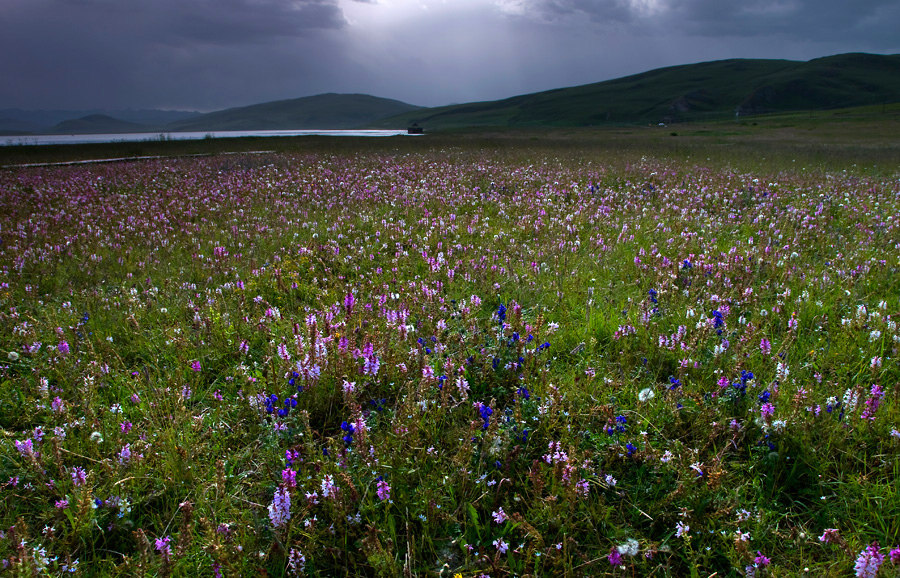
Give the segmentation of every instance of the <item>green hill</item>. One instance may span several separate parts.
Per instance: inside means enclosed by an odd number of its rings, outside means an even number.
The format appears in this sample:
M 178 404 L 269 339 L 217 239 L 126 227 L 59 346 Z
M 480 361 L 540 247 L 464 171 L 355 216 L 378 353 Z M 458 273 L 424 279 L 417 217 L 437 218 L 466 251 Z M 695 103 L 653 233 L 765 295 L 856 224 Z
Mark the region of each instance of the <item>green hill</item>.
M 171 123 L 166 128 L 172 131 L 253 130 L 322 129 L 353 129 L 365 126 L 384 118 L 416 110 L 420 107 L 398 101 L 360 94 L 328 94 L 270 102 L 218 111 Z
M 720 119 L 763 113 L 830 109 L 895 102 L 900 102 L 900 55 L 879 55 L 852 53 L 816 59 L 806 62 L 784 60 L 734 59 L 663 68 L 609 81 L 518 96 L 502 100 L 423 109 L 374 123 L 374 127 L 401 126 L 416 122 L 428 129 L 436 129 L 477 126 L 548 127 L 584 126 L 627 123 L 649 123 Z

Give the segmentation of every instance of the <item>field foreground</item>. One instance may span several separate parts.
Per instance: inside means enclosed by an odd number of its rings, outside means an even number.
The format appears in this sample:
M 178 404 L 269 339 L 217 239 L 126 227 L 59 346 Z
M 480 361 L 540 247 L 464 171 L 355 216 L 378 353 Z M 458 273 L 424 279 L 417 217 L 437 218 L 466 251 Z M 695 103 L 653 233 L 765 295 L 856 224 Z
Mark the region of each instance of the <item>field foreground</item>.
M 321 575 L 514 576 L 567 575 L 897 575 L 900 564 L 900 414 L 897 319 L 900 314 L 900 180 L 897 175 L 796 169 L 762 172 L 659 156 L 578 154 L 571 149 L 524 151 L 460 146 L 406 153 L 374 150 L 238 155 L 0 171 L 0 555 L 10 575 Z

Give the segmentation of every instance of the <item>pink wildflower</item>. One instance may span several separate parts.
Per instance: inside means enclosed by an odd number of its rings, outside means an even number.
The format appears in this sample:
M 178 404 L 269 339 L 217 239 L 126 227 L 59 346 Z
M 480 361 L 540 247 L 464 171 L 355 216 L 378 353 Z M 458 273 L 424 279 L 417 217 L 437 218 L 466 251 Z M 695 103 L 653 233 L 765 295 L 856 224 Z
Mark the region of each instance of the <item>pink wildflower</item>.
M 832 544 L 839 543 L 840 537 L 839 530 L 835 528 L 827 528 L 819 538 L 819 541 L 828 544 Z

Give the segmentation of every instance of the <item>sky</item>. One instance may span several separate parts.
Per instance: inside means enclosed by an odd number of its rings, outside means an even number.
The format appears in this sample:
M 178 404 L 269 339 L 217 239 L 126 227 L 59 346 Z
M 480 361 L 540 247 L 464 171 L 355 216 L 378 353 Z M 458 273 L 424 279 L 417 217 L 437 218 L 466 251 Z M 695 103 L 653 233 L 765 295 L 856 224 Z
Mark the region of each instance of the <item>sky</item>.
M 424 106 L 498 99 L 537 91 L 602 81 L 665 66 L 731 58 L 781 58 L 804 60 L 846 52 L 900 53 L 900 0 L 0 0 L 0 108 L 47 109 L 129 109 L 150 108 L 206 111 L 324 93 L 365 93 Z

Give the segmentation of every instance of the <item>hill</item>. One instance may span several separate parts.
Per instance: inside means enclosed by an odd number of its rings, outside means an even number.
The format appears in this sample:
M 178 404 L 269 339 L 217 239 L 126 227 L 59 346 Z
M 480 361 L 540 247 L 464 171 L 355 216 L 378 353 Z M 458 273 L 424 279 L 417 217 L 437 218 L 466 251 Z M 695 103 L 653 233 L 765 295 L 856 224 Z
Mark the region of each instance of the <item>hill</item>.
M 242 130 L 311 129 L 353 129 L 363 127 L 387 117 L 418 110 L 419 107 L 398 101 L 361 94 L 338 94 L 331 93 L 307 97 L 270 102 L 218 111 L 171 123 L 166 128 L 172 131 Z
M 40 110 L 0 109 L 0 135 L 17 134 L 52 134 L 60 131 L 59 125 L 67 121 L 75 121 L 96 115 L 110 117 L 115 120 L 143 125 L 142 130 L 157 131 L 169 123 L 199 115 L 198 112 L 149 109 L 93 110 Z M 88 121 L 86 131 L 76 129 L 77 124 L 68 125 L 62 130 L 67 134 L 86 132 L 98 132 Z
M 145 125 L 125 121 L 105 115 L 99 114 L 92 114 L 81 118 L 63 121 L 54 126 L 50 131 L 51 133 L 64 134 L 93 134 L 112 133 L 145 132 L 152 128 Z
M 423 109 L 374 123 L 374 127 L 403 126 L 416 121 L 427 129 L 479 126 L 554 127 L 709 120 L 765 113 L 831 109 L 896 102 L 900 102 L 900 55 L 880 55 L 853 53 L 816 59 L 806 62 L 785 60 L 735 59 L 669 67 L 608 81 L 523 95 L 501 100 Z

